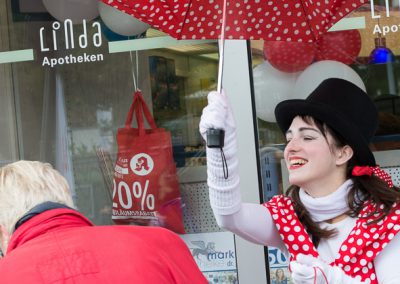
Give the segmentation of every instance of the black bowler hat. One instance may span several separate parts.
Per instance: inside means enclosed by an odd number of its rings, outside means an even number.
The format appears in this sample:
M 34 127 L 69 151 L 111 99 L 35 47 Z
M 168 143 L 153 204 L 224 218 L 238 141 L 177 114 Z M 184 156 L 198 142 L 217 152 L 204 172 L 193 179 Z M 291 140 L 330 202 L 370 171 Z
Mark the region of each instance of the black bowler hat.
M 341 135 L 353 149 L 358 165 L 363 166 L 365 165 L 372 166 L 376 165 L 375 159 L 368 145 L 376 131 L 378 126 L 378 115 L 376 107 L 365 91 L 347 80 L 336 78 L 325 79 L 306 99 L 295 99 L 282 101 L 275 107 L 275 114 L 277 122 L 281 130 L 285 133 L 291 125 L 293 119 L 299 115 L 309 115 L 325 123 Z

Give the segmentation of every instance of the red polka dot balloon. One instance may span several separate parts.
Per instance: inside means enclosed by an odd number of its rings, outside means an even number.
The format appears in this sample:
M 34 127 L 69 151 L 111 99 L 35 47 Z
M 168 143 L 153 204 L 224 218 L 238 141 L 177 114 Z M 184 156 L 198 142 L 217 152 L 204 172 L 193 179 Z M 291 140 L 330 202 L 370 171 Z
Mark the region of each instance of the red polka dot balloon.
M 273 41 L 264 41 L 264 55 L 266 60 L 269 61 L 272 66 L 281 71 L 290 73 L 294 72 L 298 72 L 303 70 L 307 67 L 313 62 L 316 55 L 317 49 L 315 43 L 295 42 Z
M 329 32 L 325 34 L 317 41 L 318 49 L 316 57 L 316 61 L 328 60 L 332 60 L 341 62 L 348 65 L 352 64 L 356 59 L 361 49 L 361 38 L 360 34 L 358 30 L 348 30 L 346 31 Z

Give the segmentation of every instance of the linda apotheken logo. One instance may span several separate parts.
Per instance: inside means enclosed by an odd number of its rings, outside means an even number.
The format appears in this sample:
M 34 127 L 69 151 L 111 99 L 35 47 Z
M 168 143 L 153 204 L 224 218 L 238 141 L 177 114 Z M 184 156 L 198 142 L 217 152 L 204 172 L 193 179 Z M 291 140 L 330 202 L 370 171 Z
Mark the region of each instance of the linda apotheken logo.
M 100 23 L 94 21 L 89 27 L 85 20 L 82 21 L 82 31 L 77 33 L 72 21 L 73 20 L 67 19 L 63 22 L 53 22 L 50 33 L 50 40 L 46 40 L 46 35 L 48 36 L 49 32 L 46 32 L 46 27 L 41 27 L 39 31 L 40 41 L 40 48 L 41 52 L 62 51 L 71 51 L 76 48 L 85 49 L 89 47 L 94 47 L 99 48 L 102 44 L 102 36 Z M 104 55 L 100 53 L 95 54 L 83 52 L 82 54 L 71 54 L 73 53 L 58 57 L 44 56 L 42 63 L 42 66 L 54 67 L 58 65 L 94 62 L 104 60 Z M 90 28 L 90 34 L 88 32 Z M 48 42 L 51 42 L 48 46 Z
M 154 162 L 153 160 L 148 154 L 144 153 L 141 153 L 137 154 L 133 157 L 132 158 L 130 162 L 130 167 L 131 169 L 136 175 L 143 176 L 147 175 L 153 170 L 154 166 Z

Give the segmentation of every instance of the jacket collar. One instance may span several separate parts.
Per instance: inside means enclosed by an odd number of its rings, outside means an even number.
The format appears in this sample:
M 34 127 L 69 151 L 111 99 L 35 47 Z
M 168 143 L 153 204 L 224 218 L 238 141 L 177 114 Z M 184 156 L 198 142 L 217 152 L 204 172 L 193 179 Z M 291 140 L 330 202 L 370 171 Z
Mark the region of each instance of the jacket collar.
M 48 202 L 44 202 L 37 205 L 32 208 L 17 221 L 14 227 L 14 232 L 24 223 L 33 217 L 42 213 L 48 210 L 60 208 L 66 208 L 73 209 L 63 204 L 49 201 Z
M 66 228 L 88 226 L 93 226 L 93 223 L 82 214 L 75 210 L 67 208 L 58 208 L 44 211 L 44 212 L 34 216 L 19 226 L 16 230 L 11 237 L 10 241 L 7 248 L 7 253 L 8 253 L 25 243 L 49 232 Z

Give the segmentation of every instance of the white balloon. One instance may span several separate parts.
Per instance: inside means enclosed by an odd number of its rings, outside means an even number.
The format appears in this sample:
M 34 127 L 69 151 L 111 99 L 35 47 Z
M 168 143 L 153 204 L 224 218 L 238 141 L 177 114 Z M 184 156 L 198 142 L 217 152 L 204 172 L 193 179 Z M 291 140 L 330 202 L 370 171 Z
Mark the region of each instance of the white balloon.
M 266 61 L 256 66 L 253 70 L 254 89 L 255 95 L 256 113 L 259 118 L 266 121 L 272 122 L 276 122 L 274 111 L 277 104 L 282 101 L 292 97 L 294 93 L 294 86 L 299 73 L 286 73 L 275 69 L 269 62 Z
M 82 20 L 91 21 L 99 15 L 97 0 L 42 0 L 45 7 L 50 14 L 59 21 L 63 21 L 67 19 L 71 19 L 74 24 L 78 24 L 82 22 Z
M 137 19 L 132 16 L 117 9 L 100 1 L 99 0 L 98 5 L 100 16 L 106 26 L 111 30 L 116 33 L 120 35 L 127 36 L 132 36 L 141 34 L 151 27 L 147 24 Z
M 352 68 L 345 64 L 337 61 L 326 60 L 316 62 L 306 68 L 298 77 L 295 84 L 296 96 L 298 98 L 304 99 L 324 80 L 330 78 L 339 78 L 344 79 L 353 83 L 359 87 L 366 92 L 366 88 L 363 81 L 359 76 Z

